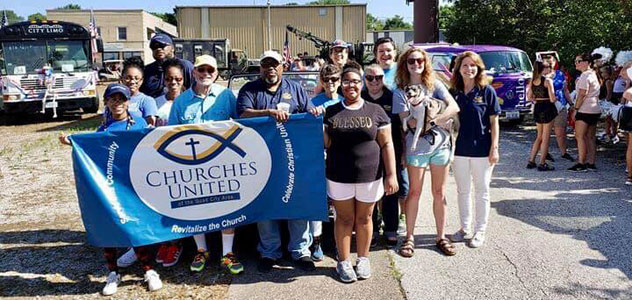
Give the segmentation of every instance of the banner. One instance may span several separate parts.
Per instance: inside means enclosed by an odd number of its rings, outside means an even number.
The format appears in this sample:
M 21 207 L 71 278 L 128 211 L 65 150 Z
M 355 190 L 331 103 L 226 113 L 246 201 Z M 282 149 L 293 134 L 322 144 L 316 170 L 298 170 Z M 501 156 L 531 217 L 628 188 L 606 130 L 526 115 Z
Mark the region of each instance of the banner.
M 103 132 L 72 135 L 73 152 L 72 157 L 78 198 L 83 221 L 90 244 L 101 247 L 140 246 L 243 225 L 263 220 L 288 219 L 327 220 L 327 206 L 323 148 L 322 119 L 306 114 L 292 115 L 288 123 L 277 123 L 271 118 L 255 118 L 190 125 L 167 126 L 137 131 Z

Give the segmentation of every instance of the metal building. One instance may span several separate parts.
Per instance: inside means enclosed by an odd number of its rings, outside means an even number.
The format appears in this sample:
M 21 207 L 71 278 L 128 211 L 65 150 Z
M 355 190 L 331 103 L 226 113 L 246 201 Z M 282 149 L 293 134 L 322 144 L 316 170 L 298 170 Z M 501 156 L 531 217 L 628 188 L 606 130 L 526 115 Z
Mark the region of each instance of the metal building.
M 238 48 L 246 51 L 250 57 L 257 57 L 268 48 L 268 6 L 176 6 L 176 15 L 178 22 L 178 31 L 180 38 L 229 38 L 233 48 Z M 364 42 L 366 35 L 366 4 L 345 5 L 308 6 L 298 5 L 270 6 L 270 32 L 272 48 L 279 51 L 283 49 L 286 33 L 286 25 L 290 25 L 326 40 L 342 39 L 348 42 Z M 318 52 L 311 41 L 302 40 L 290 33 L 289 38 L 290 51 L 293 56 L 300 52 L 308 52 L 311 56 Z

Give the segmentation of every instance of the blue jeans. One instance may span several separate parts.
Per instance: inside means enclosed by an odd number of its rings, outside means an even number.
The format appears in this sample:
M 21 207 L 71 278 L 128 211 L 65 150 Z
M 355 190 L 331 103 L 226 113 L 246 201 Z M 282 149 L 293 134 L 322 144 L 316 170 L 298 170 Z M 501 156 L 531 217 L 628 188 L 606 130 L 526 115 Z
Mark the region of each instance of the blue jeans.
M 281 235 L 279 225 L 280 221 L 276 220 L 258 222 L 257 225 L 260 238 L 260 242 L 257 248 L 263 258 L 278 259 L 282 257 L 281 244 Z M 311 253 L 309 249 L 312 243 L 312 238 L 309 231 L 308 221 L 304 220 L 288 220 L 289 239 L 288 250 L 291 254 L 292 258 L 296 260 L 302 257 L 311 256 Z

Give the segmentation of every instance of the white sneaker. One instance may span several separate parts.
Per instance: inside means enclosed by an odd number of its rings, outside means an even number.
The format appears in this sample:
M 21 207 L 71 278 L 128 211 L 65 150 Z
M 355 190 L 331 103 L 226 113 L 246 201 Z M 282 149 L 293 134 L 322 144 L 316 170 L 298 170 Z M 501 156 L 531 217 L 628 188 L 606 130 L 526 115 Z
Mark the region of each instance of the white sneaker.
M 109 296 L 115 294 L 117 291 L 118 284 L 120 283 L 120 275 L 113 271 L 109 273 L 107 277 L 106 284 L 102 290 L 102 294 L 105 296 Z
M 148 283 L 148 287 L 149 291 L 156 291 L 162 288 L 164 286 L 163 285 L 158 274 L 153 270 L 147 270 L 144 276 L 144 281 Z
M 371 269 L 370 262 L 368 258 L 369 257 L 358 257 L 356 261 L 356 270 L 357 278 L 360 279 L 369 279 L 371 276 Z
M 469 246 L 473 248 L 478 248 L 484 245 L 485 239 L 485 233 L 483 232 L 476 232 L 473 237 L 470 241 Z
M 625 183 L 625 185 L 632 186 L 632 179 L 627 179 Z
M 462 230 L 459 230 L 450 236 L 450 240 L 453 242 L 464 242 L 464 241 L 472 239 L 472 237 L 473 237 L 471 232 L 466 232 Z
M 136 262 L 137 261 L 137 257 L 135 253 L 133 248 L 129 248 L 129 250 L 122 255 L 122 256 L 117 259 L 117 266 L 121 268 L 125 268 L 130 266 Z

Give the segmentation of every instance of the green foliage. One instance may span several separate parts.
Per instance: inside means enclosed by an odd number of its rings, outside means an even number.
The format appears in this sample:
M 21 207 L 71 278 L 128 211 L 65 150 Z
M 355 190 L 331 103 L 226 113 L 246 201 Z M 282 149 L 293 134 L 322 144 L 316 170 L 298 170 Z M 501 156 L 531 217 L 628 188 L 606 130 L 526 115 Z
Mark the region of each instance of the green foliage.
M 167 13 L 149 12 L 153 15 L 160 18 L 165 22 L 166 22 L 175 26 L 177 26 L 177 21 L 175 12 L 173 13 Z
M 366 21 L 367 31 L 376 31 L 383 30 L 384 26 L 384 22 L 383 22 L 375 17 L 371 14 L 367 12 Z
M 6 13 L 9 25 L 10 24 L 11 24 L 19 22 L 24 21 L 24 19 L 23 17 L 18 15 L 12 10 L 4 10 Z M 2 15 L 2 11 L 0 11 L 0 18 Z
M 348 0 L 316 0 L 318 1 L 313 1 L 306 4 L 308 5 L 339 5 L 350 4 L 350 1 Z
M 48 19 L 46 17 L 40 13 L 36 13 L 34 14 L 29 15 L 27 19 L 30 21 L 40 21 Z
M 495 44 L 513 46 L 526 51 L 533 59 L 536 51 L 555 50 L 560 54 L 563 65 L 571 67 L 575 55 L 592 50 L 600 46 L 610 47 L 615 52 L 632 48 L 629 43 L 632 38 L 632 0 L 575 0 L 571 1 L 555 0 L 455 0 L 450 13 L 445 7 L 441 8 L 440 22 L 448 41 L 463 44 Z
M 441 29 L 445 29 L 447 25 L 448 24 L 455 18 L 454 13 L 454 6 L 445 5 L 444 6 L 440 6 L 439 15 L 439 28 Z
M 383 29 L 386 30 L 399 30 L 412 29 L 412 24 L 408 23 L 404 21 L 403 17 L 399 16 L 400 15 L 395 15 L 394 17 L 386 19 L 384 23 L 384 25 Z
M 60 7 L 59 7 L 55 9 L 64 10 L 81 10 L 81 6 L 77 4 L 67 4 L 67 5 Z
M 298 6 L 299 4 L 295 2 L 291 2 L 284 5 L 288 6 Z

